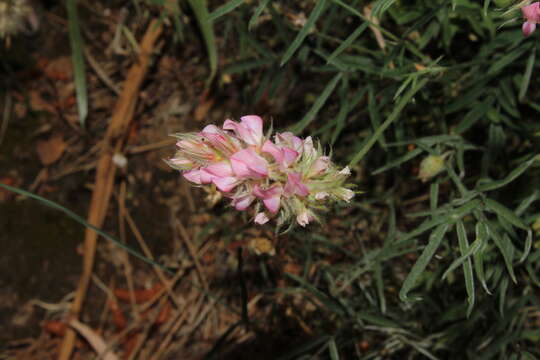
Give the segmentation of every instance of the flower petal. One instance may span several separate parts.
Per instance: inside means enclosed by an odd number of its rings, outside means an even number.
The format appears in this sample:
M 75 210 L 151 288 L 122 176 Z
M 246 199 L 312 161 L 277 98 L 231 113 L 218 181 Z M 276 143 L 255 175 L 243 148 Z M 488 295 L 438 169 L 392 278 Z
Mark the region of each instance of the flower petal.
M 243 178 L 250 177 L 259 178 L 264 177 L 268 175 L 268 164 L 266 160 L 259 155 L 252 149 L 247 148 L 239 151 L 232 155 L 230 159 L 231 161 L 232 168 L 237 177 Z
M 267 215 L 263 212 L 259 212 L 255 217 L 254 222 L 261 225 L 264 224 L 269 221 L 269 219 Z
M 304 227 L 309 224 L 310 221 L 313 220 L 313 217 L 309 215 L 310 214 L 306 211 L 303 212 L 296 216 L 297 223 L 303 227 Z
M 298 173 L 288 173 L 287 176 L 288 180 L 285 186 L 284 191 L 288 196 L 296 194 L 300 196 L 305 196 L 309 195 L 309 190 L 305 184 L 301 180 L 301 175 Z
M 330 160 L 328 156 L 320 156 L 312 165 L 309 174 L 309 176 L 319 175 L 327 169 L 330 163 Z
M 273 213 L 277 213 L 279 209 L 280 205 L 280 200 L 283 190 L 280 185 L 275 185 L 268 189 L 264 190 L 259 185 L 255 185 L 253 190 L 253 194 L 259 198 L 262 199 L 264 204 L 269 211 Z
M 274 157 L 275 161 L 281 164 L 282 163 L 284 159 L 284 155 L 282 150 L 277 146 L 269 140 L 266 140 L 261 149 L 262 152 L 265 152 L 270 154 Z
M 237 178 L 233 177 L 214 177 L 213 176 L 212 181 L 214 184 L 220 191 L 225 192 L 229 192 L 235 188 L 240 182 Z
M 523 33 L 525 36 L 529 36 L 534 32 L 536 27 L 536 23 L 528 21 L 523 24 L 522 29 Z
M 233 170 L 229 162 L 227 161 L 223 161 L 215 163 L 214 163 L 206 167 L 205 170 L 209 173 L 215 176 L 220 177 L 230 177 L 234 175 Z
M 248 208 L 255 199 L 255 197 L 254 196 L 250 194 L 250 195 L 241 196 L 236 198 L 233 198 L 232 205 L 238 210 L 242 211 Z
M 531 4 L 521 8 L 522 13 L 527 22 L 531 22 L 535 23 L 540 22 L 540 2 L 535 2 Z
M 253 115 L 249 115 L 241 118 L 241 124 L 228 119 L 224 122 L 223 127 L 224 130 L 233 130 L 239 138 L 245 142 L 250 145 L 260 145 L 263 137 L 262 128 L 263 130 L 262 120 L 259 116 Z
M 197 184 L 201 184 L 200 170 L 196 169 L 192 170 L 183 172 L 183 177 L 189 181 Z
M 251 133 L 257 141 L 257 143 L 260 143 L 262 139 L 263 135 L 263 122 L 262 118 L 256 115 L 249 115 L 241 117 L 241 124 L 243 125 L 250 130 Z

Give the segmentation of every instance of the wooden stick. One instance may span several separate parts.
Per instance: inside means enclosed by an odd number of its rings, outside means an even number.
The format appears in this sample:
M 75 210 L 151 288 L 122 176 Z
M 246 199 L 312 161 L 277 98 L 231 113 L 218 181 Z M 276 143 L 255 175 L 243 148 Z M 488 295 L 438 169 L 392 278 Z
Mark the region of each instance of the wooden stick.
M 124 145 L 126 132 L 133 116 L 141 84 L 147 72 L 153 47 L 163 30 L 158 20 L 152 20 L 141 42 L 138 60 L 129 71 L 119 98 L 117 102 L 104 139 L 104 144 L 97 167 L 95 185 L 92 196 L 87 222 L 97 227 L 102 226 L 111 195 L 116 168 L 112 160 L 114 153 L 120 152 Z M 69 313 L 68 322 L 77 319 L 80 313 L 93 269 L 97 239 L 97 233 L 87 227 L 85 234 L 83 268 L 76 294 Z M 73 350 L 76 334 L 74 330 L 70 328 L 66 332 L 60 348 L 59 360 L 68 360 Z

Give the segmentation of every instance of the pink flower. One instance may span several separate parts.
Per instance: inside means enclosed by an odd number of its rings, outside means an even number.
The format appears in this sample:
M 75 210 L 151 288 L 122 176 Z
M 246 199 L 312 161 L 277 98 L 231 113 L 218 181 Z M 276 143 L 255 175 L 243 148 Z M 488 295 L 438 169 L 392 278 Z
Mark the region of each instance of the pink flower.
M 245 195 L 237 197 L 233 197 L 232 205 L 238 210 L 242 211 L 248 208 L 255 199 L 254 195 L 248 194 L 250 195 Z
M 220 161 L 222 162 L 213 163 L 200 171 L 204 171 L 212 176 L 211 180 L 216 186 L 219 190 L 224 192 L 228 192 L 235 188 L 241 181 L 235 177 L 231 165 L 228 161 Z
M 296 219 L 298 224 L 304 227 L 309 224 L 309 222 L 313 220 L 314 219 L 312 215 L 309 214 L 307 210 L 297 215 Z
M 232 169 L 237 178 L 262 178 L 268 176 L 268 164 L 266 160 L 259 155 L 251 148 L 247 148 L 239 151 L 232 155 L 230 158 Z
M 224 122 L 223 127 L 224 130 L 233 130 L 239 138 L 248 144 L 258 146 L 261 144 L 263 137 L 263 130 L 262 119 L 258 116 L 254 115 L 242 116 L 240 124 L 228 119 Z
M 297 195 L 301 196 L 305 196 L 309 195 L 309 190 L 307 186 L 302 182 L 301 175 L 298 173 L 287 173 L 287 182 L 284 189 L 284 193 L 288 196 Z
M 531 4 L 521 8 L 523 16 L 526 20 L 522 27 L 523 35 L 527 36 L 531 35 L 535 30 L 537 23 L 540 23 L 540 2 L 535 2 Z
M 272 213 L 277 213 L 279 209 L 280 205 L 280 201 L 283 190 L 280 185 L 275 185 L 268 189 L 264 190 L 257 184 L 253 190 L 253 194 L 262 200 L 266 208 Z
M 295 150 L 300 156 L 303 150 L 303 145 L 304 141 L 290 132 L 284 132 L 282 133 L 277 133 L 275 137 L 275 140 L 276 144 L 288 147 L 294 150 Z
M 267 215 L 263 212 L 259 212 L 255 217 L 254 222 L 260 225 L 264 224 L 269 221 L 269 219 Z
M 315 176 L 320 174 L 324 172 L 328 167 L 330 163 L 330 158 L 327 156 L 320 156 L 313 164 L 309 172 L 308 177 Z
M 185 171 L 183 174 L 184 178 L 196 184 L 208 184 L 212 182 L 212 180 L 213 176 L 205 171 L 204 169 L 193 169 L 195 170 Z
M 264 152 L 268 153 L 272 155 L 276 161 L 282 168 L 286 168 L 290 166 L 297 158 L 299 154 L 298 152 L 290 148 L 286 147 L 279 147 L 273 143 L 269 140 L 266 140 L 261 149 L 263 153 Z
M 209 141 L 211 145 L 218 149 L 227 156 L 241 149 L 240 145 L 237 139 L 233 138 L 225 132 L 214 125 L 208 125 L 201 131 L 199 135 L 203 137 Z

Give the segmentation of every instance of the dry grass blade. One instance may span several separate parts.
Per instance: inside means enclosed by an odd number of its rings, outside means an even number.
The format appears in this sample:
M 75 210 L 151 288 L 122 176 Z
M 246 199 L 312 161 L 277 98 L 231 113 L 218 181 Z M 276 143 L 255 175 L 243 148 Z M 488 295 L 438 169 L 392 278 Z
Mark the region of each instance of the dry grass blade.
M 162 27 L 156 19 L 149 24 L 140 46 L 141 50 L 138 60 L 130 69 L 121 94 L 115 107 L 114 112 L 105 137 L 101 156 L 97 168 L 95 186 L 92 196 L 88 218 L 88 222 L 98 227 L 102 225 L 111 195 L 116 168 L 112 161 L 113 154 L 121 150 L 124 144 L 124 137 L 133 116 L 139 90 L 148 69 L 151 54 L 155 43 L 162 31 Z M 81 310 L 88 286 L 93 267 L 97 238 L 97 233 L 87 228 L 85 235 L 83 267 L 83 272 L 80 279 L 75 299 L 71 307 L 69 316 L 73 319 L 77 318 Z M 71 328 L 65 335 L 60 350 L 59 360 L 67 360 L 71 357 L 75 339 L 75 333 Z

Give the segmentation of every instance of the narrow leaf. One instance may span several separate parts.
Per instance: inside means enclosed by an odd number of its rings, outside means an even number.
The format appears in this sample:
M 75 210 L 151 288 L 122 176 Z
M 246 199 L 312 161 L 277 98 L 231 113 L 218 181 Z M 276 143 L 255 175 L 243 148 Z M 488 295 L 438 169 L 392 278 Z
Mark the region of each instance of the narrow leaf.
M 417 92 L 425 86 L 428 80 L 424 79 L 419 82 L 412 88 L 401 98 L 399 102 L 394 108 L 392 112 L 381 126 L 377 128 L 371 137 L 354 156 L 352 160 L 350 161 L 349 166 L 353 166 L 357 164 L 365 155 L 371 148 L 383 133 L 402 113 L 403 109 L 406 105 L 413 97 Z
M 515 213 L 508 208 L 492 199 L 486 198 L 485 203 L 488 209 L 489 209 L 503 218 L 513 225 L 524 230 L 529 230 L 529 227 L 518 217 L 514 214 Z
M 342 73 L 337 73 L 327 85 L 323 91 L 319 96 L 311 108 L 305 116 L 295 125 L 289 129 L 293 132 L 298 133 L 304 130 L 313 120 L 319 111 L 326 102 L 329 97 L 333 92 L 337 84 L 342 77 Z
M 204 39 L 210 65 L 210 75 L 207 81 L 207 85 L 210 84 L 217 72 L 217 49 L 213 27 L 213 23 L 209 19 L 209 15 L 207 5 L 207 0 L 188 0 L 197 20 L 199 27 Z
M 305 24 L 285 52 L 281 61 L 280 66 L 282 66 L 291 58 L 294 53 L 300 46 L 309 33 L 309 32 L 315 23 L 325 10 L 326 0 L 318 0 L 315 6 Z
M 212 22 L 216 20 L 218 18 L 232 11 L 237 7 L 243 4 L 245 0 L 232 0 L 228 2 L 219 7 L 211 13 L 210 13 L 208 17 L 208 21 Z
M 445 235 L 449 228 L 450 224 L 440 224 L 431 235 L 428 244 L 416 262 L 405 280 L 399 293 L 399 296 L 402 301 L 407 301 L 408 299 L 407 295 L 409 292 L 415 285 L 419 277 L 424 271 L 428 264 L 431 260 L 441 243 Z

